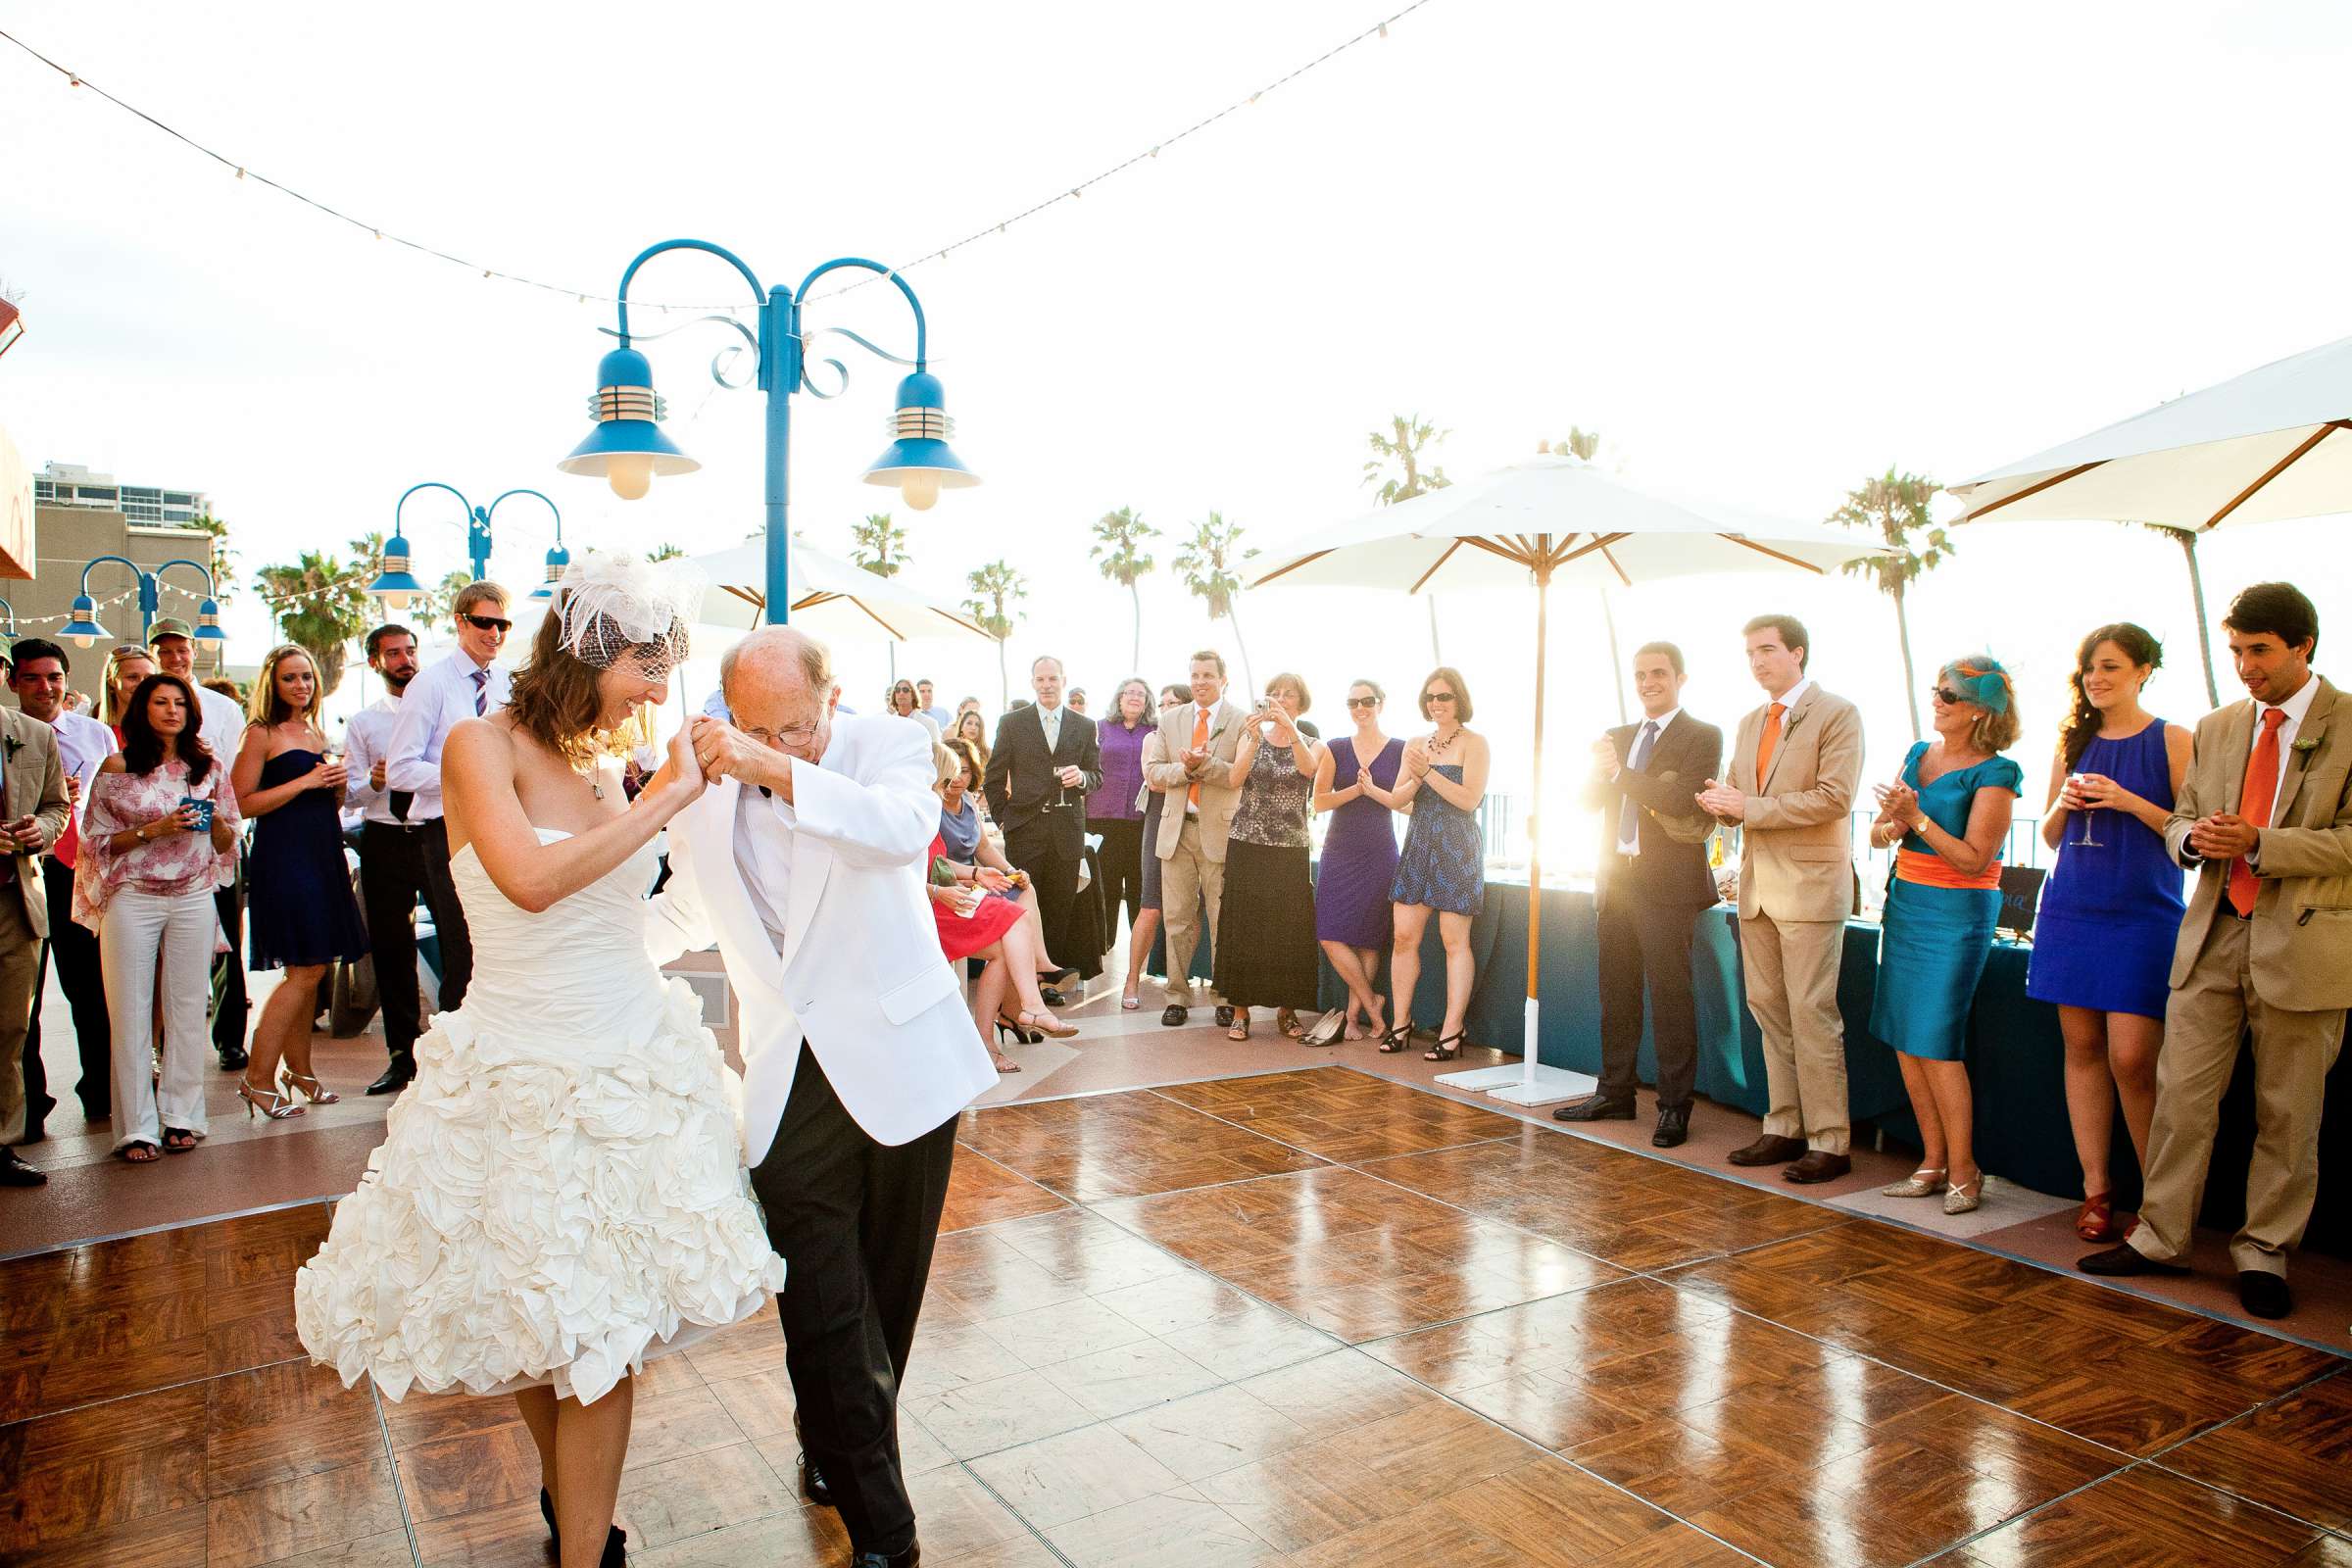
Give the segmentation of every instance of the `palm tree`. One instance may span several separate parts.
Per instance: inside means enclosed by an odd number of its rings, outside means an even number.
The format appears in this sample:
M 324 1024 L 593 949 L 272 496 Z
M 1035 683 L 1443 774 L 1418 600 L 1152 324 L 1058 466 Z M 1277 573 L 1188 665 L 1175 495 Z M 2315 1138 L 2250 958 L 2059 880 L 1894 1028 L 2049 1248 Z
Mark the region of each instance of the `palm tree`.
M 345 665 L 346 646 L 368 628 L 372 608 L 364 588 L 368 573 L 348 568 L 334 557 L 318 551 L 304 551 L 296 564 L 265 565 L 256 569 L 253 579 L 274 611 L 276 621 L 287 641 L 303 648 L 313 658 L 322 694 L 331 694 L 338 688 Z M 365 539 L 352 541 L 356 550 L 364 549 Z
M 2209 625 L 2198 559 L 2196 552 L 2201 533 L 2197 529 L 2170 523 L 2139 521 L 2137 525 L 2173 539 L 2182 550 L 2191 586 L 2196 627 L 2204 676 L 2210 706 L 2218 708 L 2220 704 L 2210 642 Z
M 1420 468 L 1424 448 L 1443 442 L 1451 431 L 1442 431 L 1418 416 L 1393 415 L 1391 433 L 1369 432 L 1368 443 L 1374 457 L 1363 465 L 1363 483 L 1377 483 L 1376 504 L 1390 505 L 1451 485 L 1441 467 Z M 1443 663 L 1434 592 L 1426 598 L 1433 663 Z M 1387 471 L 1386 464 L 1395 463 L 1396 472 Z
M 686 554 L 681 547 L 671 543 L 662 545 L 646 553 L 646 560 L 650 563 L 660 563 L 667 560 L 682 558 Z
M 896 575 L 908 559 L 905 545 L 906 531 L 894 525 L 891 514 L 869 514 L 858 523 L 853 525 L 853 545 L 851 556 L 853 563 L 885 579 Z M 890 682 L 896 684 L 895 658 L 897 641 L 895 637 L 885 643 Z
M 1140 549 L 1145 540 L 1159 536 L 1160 530 L 1147 523 L 1133 508 L 1123 507 L 1101 516 L 1092 526 L 1096 542 L 1090 549 L 1090 557 L 1097 558 L 1100 571 L 1105 578 L 1118 582 L 1130 590 L 1134 621 L 1134 636 L 1129 669 L 1140 669 L 1140 577 L 1153 568 L 1153 558 Z
M 1846 501 L 1828 520 L 1864 529 L 1888 548 L 1886 553 L 1846 563 L 1844 572 L 1871 577 L 1894 602 L 1903 666 L 1903 684 L 1914 741 L 1922 738 L 1912 653 L 1909 644 L 1905 596 L 1908 585 L 1953 553 L 1944 529 L 1930 520 L 1929 503 L 1941 486 L 1928 477 L 1896 471 L 1891 465 L 1886 473 L 1849 492 Z
M 233 573 L 236 553 L 229 544 L 229 526 L 224 520 L 207 513 L 194 517 L 191 526 L 209 536 L 212 542 L 212 574 L 215 580 L 215 600 L 224 605 L 230 601 L 234 592 Z
M 1009 704 L 1009 688 L 1004 649 L 1020 614 L 1011 605 L 1027 596 L 1026 577 L 1001 558 L 969 572 L 965 581 L 971 596 L 962 603 L 974 621 L 998 644 L 1000 670 L 1000 710 Z
M 1237 646 L 1244 668 L 1246 690 L 1256 690 L 1238 614 L 1236 599 L 1242 581 L 1234 568 L 1258 553 L 1255 548 L 1240 549 L 1237 544 L 1244 528 L 1226 522 L 1219 512 L 1211 511 L 1205 519 L 1195 524 L 1194 531 L 1174 560 L 1174 569 L 1182 576 L 1191 592 L 1206 601 L 1210 621 L 1230 617 L 1234 624 Z

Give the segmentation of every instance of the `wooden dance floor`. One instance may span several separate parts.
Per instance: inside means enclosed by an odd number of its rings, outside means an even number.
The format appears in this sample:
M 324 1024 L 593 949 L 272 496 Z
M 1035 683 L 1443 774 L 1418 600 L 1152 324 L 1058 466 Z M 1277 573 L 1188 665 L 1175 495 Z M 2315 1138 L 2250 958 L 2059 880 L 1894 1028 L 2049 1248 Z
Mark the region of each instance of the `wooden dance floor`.
M 902 1409 L 926 1563 L 1544 1565 L 1708 1568 L 1718 1565 L 2352 1565 L 2352 1376 L 2338 1354 L 1910 1229 L 1575 1135 L 1289 1048 L 1299 1069 L 988 1105 L 965 1115 L 952 1200 Z M 293 1335 L 290 1277 L 325 1232 L 329 1203 L 314 1201 L 0 1262 L 0 1562 L 32 1566 L 550 1564 L 533 1450 L 509 1399 L 415 1396 L 394 1404 L 306 1363 Z M 847 1555 L 835 1516 L 799 1501 L 782 1341 L 768 1316 L 647 1368 L 619 1507 L 637 1565 L 833 1564 Z M 1162 1035 L 1215 1073 L 1221 1035 Z

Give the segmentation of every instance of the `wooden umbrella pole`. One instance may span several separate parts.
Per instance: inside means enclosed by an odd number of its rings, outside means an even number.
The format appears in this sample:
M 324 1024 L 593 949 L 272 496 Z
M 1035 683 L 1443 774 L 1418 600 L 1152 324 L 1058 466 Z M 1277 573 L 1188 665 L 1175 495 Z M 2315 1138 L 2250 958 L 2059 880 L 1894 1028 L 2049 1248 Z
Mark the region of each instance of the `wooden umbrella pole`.
M 1526 997 L 1523 1018 L 1523 1080 L 1532 1091 L 1536 1082 L 1539 1056 L 1539 1011 L 1538 989 L 1540 973 L 1542 890 L 1541 865 L 1541 831 L 1547 630 L 1547 593 L 1551 572 L 1548 536 L 1544 537 L 1535 567 L 1538 602 L 1535 683 L 1534 751 L 1531 783 L 1528 940 L 1526 961 Z

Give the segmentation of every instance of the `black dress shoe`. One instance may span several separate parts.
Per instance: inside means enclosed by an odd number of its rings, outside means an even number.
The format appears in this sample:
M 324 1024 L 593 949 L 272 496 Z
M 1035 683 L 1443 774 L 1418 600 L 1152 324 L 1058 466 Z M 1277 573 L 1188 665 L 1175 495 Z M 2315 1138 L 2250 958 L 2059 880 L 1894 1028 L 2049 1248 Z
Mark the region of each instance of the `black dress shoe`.
M 1184 1025 L 1188 1019 L 1188 1009 L 1183 1005 L 1171 1004 L 1164 1007 L 1160 1017 L 1160 1023 L 1164 1026 L 1174 1027 Z
M 1784 1180 L 1798 1184 L 1816 1184 L 1846 1176 L 1850 1171 L 1851 1163 L 1849 1155 L 1813 1151 L 1791 1163 L 1783 1172 Z
M 1043 984 L 1040 988 L 1040 998 L 1049 1008 L 1058 1008 L 1067 1005 L 1064 996 L 1056 987 Z
M 1562 1122 L 1585 1122 L 1608 1119 L 1635 1119 L 1638 1105 L 1632 1096 L 1618 1101 L 1596 1093 L 1567 1102 L 1553 1110 L 1553 1119 Z
M 384 1073 L 364 1091 L 370 1096 L 399 1092 L 415 1079 L 416 1065 L 412 1053 L 400 1053 L 393 1055 Z
M 221 1071 L 240 1071 L 248 1064 L 249 1056 L 245 1047 L 238 1045 L 221 1050 L 219 1054 Z
M 611 1526 L 599 1568 L 625 1568 L 625 1531 L 616 1526 Z M 540 1507 L 550 1533 L 551 1543 L 560 1549 L 560 1538 L 550 1494 L 543 1486 L 539 1495 Z
M 877 1551 L 857 1551 L 851 1557 L 851 1568 L 916 1568 L 920 1561 L 919 1543 L 897 1553 L 885 1553 Z
M 2249 1314 L 2260 1318 L 2277 1319 L 2288 1316 L 2292 1310 L 2291 1293 L 2284 1276 L 2257 1270 L 2243 1270 L 2238 1274 L 2238 1294 L 2241 1304 Z
M 1751 1144 L 1734 1152 L 1728 1156 L 1730 1163 L 1739 1166 L 1756 1166 L 1788 1162 L 1798 1159 L 1807 1152 L 1803 1141 L 1793 1138 L 1768 1134 L 1760 1136 Z
M 1233 1022 L 1235 1010 L 1231 1005 L 1220 1005 L 1215 1008 L 1214 1015 L 1216 1026 L 1222 1028 L 1230 1028 Z
M 24 1162 L 12 1149 L 0 1148 L 0 1186 L 29 1188 L 46 1185 L 49 1179 L 45 1173 Z
M 2182 1276 L 2192 1272 L 2187 1266 L 2150 1258 L 2127 1244 L 2113 1247 L 2080 1257 L 2077 1266 L 2080 1271 L 2095 1275 L 2108 1276 L 2164 1275 Z
M 1660 1107 L 1651 1144 L 1660 1149 L 1678 1147 L 1687 1141 L 1689 1127 L 1689 1109 L 1685 1107 Z
M 819 1467 L 803 1452 L 796 1459 L 801 1494 L 810 1502 L 820 1506 L 831 1507 L 836 1506 L 828 1486 Z

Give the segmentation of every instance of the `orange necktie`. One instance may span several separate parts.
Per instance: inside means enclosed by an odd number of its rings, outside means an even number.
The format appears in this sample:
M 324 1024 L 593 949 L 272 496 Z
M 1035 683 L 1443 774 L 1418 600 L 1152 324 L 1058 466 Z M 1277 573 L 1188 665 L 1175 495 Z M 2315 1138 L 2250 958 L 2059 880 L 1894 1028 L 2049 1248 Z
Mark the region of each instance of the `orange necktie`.
M 1198 751 L 1204 748 L 1208 735 L 1208 713 L 1205 708 L 1196 706 L 1196 720 L 1189 749 Z M 1188 806 L 1197 810 L 1200 799 L 1200 785 L 1197 779 L 1188 787 Z
M 1760 735 L 1757 756 L 1755 788 L 1761 794 L 1781 733 L 1785 705 L 1776 702 L 1770 705 Z
M 2256 829 L 2269 826 L 2279 774 L 2278 730 L 2286 716 L 2281 707 L 2269 707 L 2262 711 L 2263 728 L 2255 742 L 2242 788 L 2237 813 Z M 2252 916 L 2259 893 L 2259 879 L 2242 857 L 2231 860 L 2228 888 L 2230 901 L 2241 918 Z

